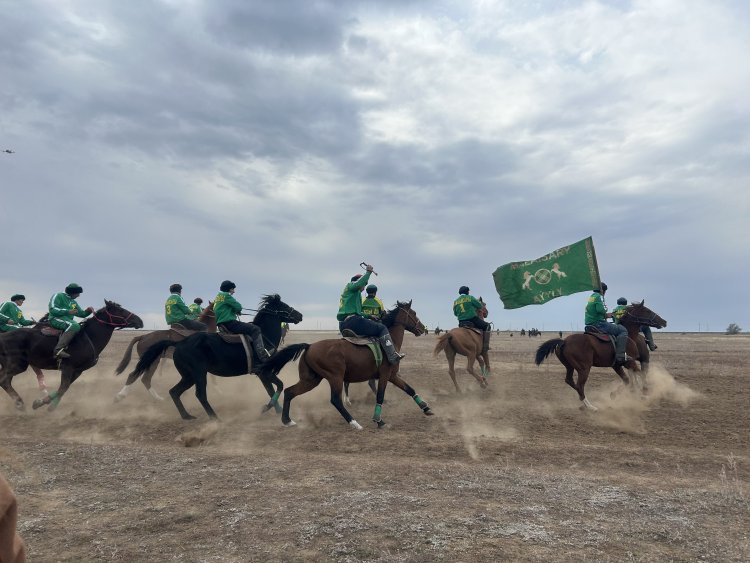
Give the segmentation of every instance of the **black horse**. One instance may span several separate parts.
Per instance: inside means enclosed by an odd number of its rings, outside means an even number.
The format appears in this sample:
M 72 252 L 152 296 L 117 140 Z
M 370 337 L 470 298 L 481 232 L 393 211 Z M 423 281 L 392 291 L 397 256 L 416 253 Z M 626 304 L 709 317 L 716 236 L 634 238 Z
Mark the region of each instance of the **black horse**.
M 186 410 L 180 398 L 182 394 L 194 385 L 196 386 L 196 396 L 210 418 L 218 417 L 207 400 L 206 386 L 208 373 L 223 377 L 233 377 L 249 373 L 248 361 L 244 345 L 240 342 L 228 342 L 219 334 L 197 333 L 181 341 L 164 340 L 156 343 L 146 350 L 139 360 L 134 371 L 128 376 L 127 385 L 131 384 L 139 377 L 170 347 L 174 346 L 173 359 L 175 365 L 181 376 L 181 380 L 168 391 L 183 419 L 195 419 Z M 302 314 L 282 301 L 278 294 L 265 295 L 253 321 L 261 330 L 265 342 L 275 348 L 279 345 L 282 330 L 281 322 L 298 324 L 303 318 Z M 267 410 L 272 406 L 281 413 L 278 397 L 283 389 L 283 383 L 274 373 L 266 375 L 259 374 L 261 380 L 272 401 L 263 410 Z M 253 366 L 258 366 L 260 363 L 251 345 Z M 252 373 L 258 372 L 252 367 Z
M 42 369 L 61 371 L 61 382 L 58 390 L 50 393 L 47 397 L 33 402 L 34 409 L 50 403 L 50 409 L 54 409 L 70 386 L 83 372 L 96 364 L 99 356 L 108 343 L 115 328 L 143 328 L 143 322 L 138 316 L 114 302 L 105 300 L 105 306 L 94 313 L 92 317 L 83 322 L 81 330 L 73 339 L 68 347 L 70 358 L 59 360 L 53 357 L 53 351 L 57 341 L 57 336 L 46 336 L 42 331 L 46 323 L 40 323 L 32 328 L 23 328 L 3 334 L 0 338 L 0 385 L 15 401 L 16 408 L 23 410 L 25 405 L 21 397 L 10 384 L 14 376 L 25 371 L 30 366 Z

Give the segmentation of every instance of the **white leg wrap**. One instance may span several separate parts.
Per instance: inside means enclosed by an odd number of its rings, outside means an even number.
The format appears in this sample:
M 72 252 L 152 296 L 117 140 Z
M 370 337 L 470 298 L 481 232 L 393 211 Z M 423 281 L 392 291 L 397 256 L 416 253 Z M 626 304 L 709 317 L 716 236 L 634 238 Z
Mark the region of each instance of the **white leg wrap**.
M 149 387 L 149 392 L 153 398 L 157 400 L 162 401 L 164 400 L 155 390 L 152 386 L 150 389 Z
M 297 425 L 297 423 L 292 420 L 291 420 L 287 423 L 282 424 L 286 427 L 293 427 Z
M 352 419 L 349 423 L 349 424 L 353 429 L 358 430 L 363 430 L 363 428 L 356 420 Z
M 128 385 L 125 385 L 115 396 L 113 401 L 118 402 L 126 398 L 130 391 L 130 389 Z
M 598 408 L 593 405 L 593 404 L 589 402 L 588 398 L 584 398 L 583 402 L 587 409 L 594 411 L 598 411 Z

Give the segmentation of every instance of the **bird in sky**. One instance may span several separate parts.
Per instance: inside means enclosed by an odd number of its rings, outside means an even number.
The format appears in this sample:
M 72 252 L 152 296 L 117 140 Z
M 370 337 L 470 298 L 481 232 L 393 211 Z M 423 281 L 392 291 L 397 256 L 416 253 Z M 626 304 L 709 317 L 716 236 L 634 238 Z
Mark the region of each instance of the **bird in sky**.
M 10 154 L 14 154 L 16 152 L 10 149 L 4 149 L 3 152 Z

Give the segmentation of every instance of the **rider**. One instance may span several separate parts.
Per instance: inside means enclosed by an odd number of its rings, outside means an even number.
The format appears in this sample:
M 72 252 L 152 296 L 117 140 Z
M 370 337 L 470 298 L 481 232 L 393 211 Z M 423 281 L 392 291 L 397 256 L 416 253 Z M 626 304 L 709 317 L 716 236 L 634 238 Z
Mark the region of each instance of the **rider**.
M 607 288 L 606 283 L 601 283 L 600 288 L 594 289 L 592 294 L 589 298 L 585 310 L 585 325 L 590 325 L 602 332 L 611 335 L 615 337 L 615 362 L 620 365 L 625 364 L 629 359 L 626 353 L 626 349 L 628 338 L 627 330 L 624 326 L 614 323 L 608 323 L 606 319 L 612 317 L 612 313 L 608 313 L 604 299 Z
M 491 325 L 479 315 L 484 308 L 484 303 L 470 295 L 470 288 L 462 285 L 459 289 L 459 297 L 454 300 L 453 309 L 454 314 L 457 318 L 461 327 L 469 326 L 473 326 L 483 331 L 483 353 L 489 351 L 489 343 L 491 332 Z
M 617 305 L 612 312 L 612 317 L 615 323 L 619 324 L 626 311 L 627 299 L 621 296 L 617 301 Z M 650 351 L 655 351 L 658 347 L 654 341 L 651 329 L 648 325 L 641 325 L 640 330 L 644 336 Z
M 349 330 L 360 336 L 371 336 L 377 338 L 386 355 L 388 361 L 391 365 L 395 365 L 405 356 L 396 350 L 386 326 L 380 322 L 366 317 L 363 312 L 361 293 L 367 284 L 374 267 L 366 264 L 366 271 L 364 275 L 358 274 L 354 275 L 342 291 L 337 316 L 340 331 Z
M 232 296 L 235 292 L 236 286 L 233 282 L 226 280 L 220 284 L 220 291 L 217 295 L 214 302 L 214 311 L 218 327 L 223 327 L 229 332 L 236 334 L 245 334 L 249 336 L 252 341 L 253 347 L 261 362 L 265 362 L 269 359 L 271 354 L 266 349 L 263 342 L 263 337 L 260 328 L 256 325 L 250 322 L 241 322 L 236 318 L 242 312 L 242 305 Z
M 188 306 L 191 312 L 191 319 L 198 319 L 203 310 L 201 306 L 203 301 L 201 297 L 197 297 L 191 305 Z
M 74 317 L 86 318 L 95 311 L 91 306 L 82 311 L 75 299 L 83 292 L 82 287 L 76 283 L 69 283 L 63 292 L 56 293 L 51 298 L 49 304 L 49 322 L 51 326 L 62 331 L 53 353 L 56 358 L 67 358 L 71 356 L 65 351 L 68 345 L 81 328 L 80 324 L 74 320 Z
M 167 324 L 174 328 L 173 325 L 178 324 L 188 330 L 201 331 L 205 331 L 207 328 L 205 324 L 199 321 L 193 320 L 193 314 L 190 308 L 185 304 L 181 295 L 182 288 L 181 284 L 177 283 L 171 285 L 169 289 L 170 294 L 165 303 L 165 316 Z
M 7 332 L 15 330 L 23 326 L 35 325 L 35 321 L 25 319 L 20 307 L 25 300 L 25 296 L 21 294 L 14 294 L 9 300 L 0 305 L 0 320 L 3 324 L 0 327 L 0 332 Z
M 362 312 L 365 316 L 374 320 L 378 321 L 382 318 L 386 311 L 383 302 L 376 295 L 378 288 L 374 284 L 366 285 L 366 296 L 362 301 Z

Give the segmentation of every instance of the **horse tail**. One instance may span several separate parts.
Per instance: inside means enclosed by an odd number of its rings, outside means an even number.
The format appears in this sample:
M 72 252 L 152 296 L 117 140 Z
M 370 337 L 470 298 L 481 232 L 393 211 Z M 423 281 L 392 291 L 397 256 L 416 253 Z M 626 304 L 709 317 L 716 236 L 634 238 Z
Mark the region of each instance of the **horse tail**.
M 140 335 L 131 340 L 130 344 L 129 344 L 121 361 L 115 370 L 115 375 L 120 375 L 125 369 L 129 363 L 131 359 L 132 355 L 132 351 L 136 344 L 142 340 L 146 335 Z
M 139 359 L 134 370 L 128 377 L 129 381 L 132 377 L 135 380 L 148 370 L 152 363 L 158 359 L 164 352 L 168 348 L 177 344 L 178 342 L 170 340 L 162 340 L 149 347 Z
M 535 361 L 536 365 L 540 365 L 549 355 L 564 344 L 564 340 L 558 338 L 549 340 L 540 345 L 536 353 L 535 357 Z
M 304 343 L 295 344 L 285 347 L 275 354 L 268 360 L 262 364 L 261 370 L 264 375 L 268 376 L 273 375 L 277 375 L 285 365 L 291 361 L 296 361 L 310 346 L 310 344 Z
M 446 349 L 450 344 L 450 335 L 447 331 L 444 335 L 439 336 L 435 347 L 433 351 L 433 357 L 437 357 L 438 354 Z

